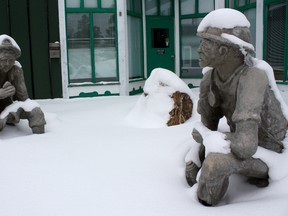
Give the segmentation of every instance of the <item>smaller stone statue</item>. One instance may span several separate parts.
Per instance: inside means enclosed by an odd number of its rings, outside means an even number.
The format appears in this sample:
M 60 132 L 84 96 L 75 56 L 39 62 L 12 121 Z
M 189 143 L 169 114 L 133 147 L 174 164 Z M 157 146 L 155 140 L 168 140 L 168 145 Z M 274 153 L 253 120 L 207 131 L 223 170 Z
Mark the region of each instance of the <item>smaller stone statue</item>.
M 22 68 L 19 62 L 15 60 L 20 57 L 21 51 L 14 39 L 7 35 L 0 35 L 0 131 L 4 128 L 6 124 L 13 125 L 16 123 L 19 123 L 20 119 L 28 119 L 29 123 L 29 126 L 34 134 L 40 134 L 46 132 L 44 127 L 46 123 L 44 116 L 44 114 L 37 103 L 29 99 L 26 87 Z
M 250 23 L 242 13 L 232 9 L 219 9 L 209 13 L 202 21 L 198 28 L 198 34 L 202 40 L 199 48 L 200 66 L 207 67 L 200 85 L 200 92 L 197 110 L 201 117 L 202 126 L 216 133 L 220 119 L 224 116 L 231 131 L 226 133 L 226 140 L 230 142 L 230 152 L 226 154 L 221 152 L 211 152 L 205 155 L 205 136 L 195 127 L 193 131 L 193 139 L 200 144 L 199 158 L 201 162 L 200 168 L 192 161 L 186 162 L 186 180 L 191 186 L 197 182 L 196 175 L 201 168 L 197 193 L 199 201 L 203 204 L 209 206 L 218 204 L 226 192 L 228 187 L 230 174 L 239 174 L 247 177 L 249 182 L 263 188 L 269 184 L 269 168 L 265 162 L 260 159 L 253 157 L 259 146 L 281 154 L 284 147 L 282 142 L 286 135 L 288 122 L 280 100 L 276 97 L 277 87 L 271 88 L 274 84 L 267 72 L 270 67 L 266 62 L 252 57 L 254 47 L 251 43 L 251 39 L 249 27 Z M 266 66 L 260 68 L 260 63 Z M 212 138 L 211 142 L 215 142 Z

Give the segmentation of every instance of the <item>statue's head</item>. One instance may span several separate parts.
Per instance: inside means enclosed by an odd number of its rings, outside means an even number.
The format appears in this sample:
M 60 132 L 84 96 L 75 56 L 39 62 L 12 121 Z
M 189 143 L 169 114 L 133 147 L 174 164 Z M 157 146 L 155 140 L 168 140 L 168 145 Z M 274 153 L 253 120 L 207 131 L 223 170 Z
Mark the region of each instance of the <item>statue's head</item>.
M 249 28 L 250 24 L 245 15 L 238 11 L 231 9 L 219 9 L 209 13 L 201 22 L 198 27 L 197 31 L 198 31 L 197 35 L 201 37 L 202 39 L 198 50 L 200 59 L 200 65 L 204 67 L 209 66 L 213 67 L 215 64 L 220 63 L 219 61 L 226 59 L 230 57 L 234 57 L 243 59 L 247 54 L 251 54 L 254 52 L 254 48 L 252 44 L 251 34 Z
M 0 35 L 0 71 L 6 72 L 10 70 L 13 66 L 15 64 L 15 60 L 21 55 L 21 51 L 14 39 L 7 35 Z

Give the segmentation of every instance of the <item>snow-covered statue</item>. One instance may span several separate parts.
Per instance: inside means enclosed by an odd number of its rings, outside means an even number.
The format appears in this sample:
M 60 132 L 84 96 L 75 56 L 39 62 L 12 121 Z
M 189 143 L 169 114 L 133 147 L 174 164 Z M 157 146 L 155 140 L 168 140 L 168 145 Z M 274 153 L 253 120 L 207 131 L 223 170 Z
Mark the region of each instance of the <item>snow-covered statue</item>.
M 251 56 L 254 50 L 249 29 L 250 23 L 242 13 L 232 9 L 219 9 L 209 13 L 202 21 L 198 27 L 198 34 L 202 39 L 198 50 L 200 66 L 204 67 L 203 72 L 204 76 L 201 82 L 197 112 L 201 115 L 201 122 L 195 126 L 192 134 L 195 141 L 200 144 L 199 153 L 200 165 L 192 161 L 186 162 L 186 178 L 189 185 L 198 184 L 197 194 L 200 202 L 206 206 L 216 205 L 226 193 L 229 182 L 229 175 L 238 174 L 248 177 L 248 182 L 260 187 L 269 186 L 269 167 L 264 161 L 254 156 L 258 148 L 264 148 L 281 154 L 284 147 L 283 142 L 287 129 L 287 109 L 278 91 L 273 75 L 273 70 L 267 63 Z M 217 131 L 219 122 L 222 117 L 226 119 L 231 132 L 221 133 Z M 221 150 L 208 150 L 209 146 L 217 146 L 219 137 L 228 145 Z M 201 168 L 201 173 L 197 174 Z
M 28 119 L 29 123 L 29 127 L 31 128 L 33 133 L 40 134 L 45 132 L 44 126 L 46 122 L 42 111 L 39 106 L 36 102 L 29 99 L 25 83 L 23 72 L 20 63 L 15 60 L 20 57 L 21 51 L 14 39 L 7 35 L 0 35 L 0 131 L 4 128 L 6 124 L 13 125 L 18 122 L 22 119 Z

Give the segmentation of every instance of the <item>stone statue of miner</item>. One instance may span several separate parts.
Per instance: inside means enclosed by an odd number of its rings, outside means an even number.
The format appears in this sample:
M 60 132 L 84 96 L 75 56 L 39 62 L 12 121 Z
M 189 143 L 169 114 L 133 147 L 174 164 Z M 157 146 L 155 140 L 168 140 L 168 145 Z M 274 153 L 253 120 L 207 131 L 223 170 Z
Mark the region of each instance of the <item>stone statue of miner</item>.
M 231 131 L 226 133 L 226 139 L 230 141 L 230 146 L 231 152 L 226 154 L 211 152 L 205 157 L 205 148 L 203 144 L 203 136 L 198 130 L 194 128 L 193 133 L 193 138 L 200 144 L 199 157 L 202 164 L 200 168 L 194 162 L 190 161 L 186 163 L 186 177 L 187 181 L 190 186 L 197 182 L 196 177 L 198 171 L 201 167 L 201 172 L 198 183 L 197 195 L 200 202 L 205 205 L 210 206 L 216 205 L 225 194 L 228 187 L 230 175 L 236 173 L 249 177 L 247 181 L 260 187 L 264 187 L 268 185 L 268 167 L 264 161 L 253 158 L 258 146 L 280 153 L 284 147 L 282 141 L 285 137 L 287 129 L 287 121 L 281 108 L 281 105 L 270 86 L 268 77 L 265 71 L 255 66 L 255 59 L 250 55 L 254 49 L 251 43 L 251 38 L 249 28 L 250 24 L 243 14 L 232 9 L 220 9 L 211 12 L 203 19 L 198 28 L 198 35 L 202 40 L 198 49 L 200 66 L 203 67 L 210 67 L 204 75 L 200 85 L 200 91 L 197 111 L 201 116 L 201 121 L 205 127 L 212 131 L 217 131 L 219 120 L 225 116 Z M 225 20 L 226 24 L 223 24 L 219 19 Z M 233 19 L 236 20 L 233 24 Z
M 25 83 L 23 72 L 20 63 L 15 60 L 21 55 L 21 51 L 14 39 L 7 35 L 0 35 L 0 131 L 4 128 L 6 124 L 13 125 L 18 122 L 22 119 L 28 119 L 29 123 L 29 127 L 31 128 L 33 133 L 40 134 L 45 132 L 44 126 L 46 123 L 43 112 L 42 111 L 37 103 L 29 99 Z

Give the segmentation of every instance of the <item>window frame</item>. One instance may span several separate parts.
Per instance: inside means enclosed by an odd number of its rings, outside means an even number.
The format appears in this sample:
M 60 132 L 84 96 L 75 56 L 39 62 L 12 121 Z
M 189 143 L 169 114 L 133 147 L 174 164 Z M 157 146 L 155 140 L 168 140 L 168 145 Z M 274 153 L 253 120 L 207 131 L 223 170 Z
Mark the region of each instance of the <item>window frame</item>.
M 101 1 L 102 0 L 97 0 L 98 6 L 99 7 L 95 8 L 84 7 L 84 0 L 80 0 L 80 7 L 76 8 L 68 8 L 66 5 L 66 0 L 65 1 L 65 14 L 66 30 L 66 34 L 68 29 L 67 20 L 67 16 L 68 14 L 79 13 L 85 13 L 89 14 L 90 36 L 90 50 L 91 72 L 91 82 L 89 81 L 87 82 L 83 81 L 75 82 L 71 82 L 70 76 L 69 65 L 68 43 L 68 38 L 66 38 L 67 55 L 68 69 L 68 85 L 71 86 L 82 84 L 83 85 L 102 85 L 101 82 L 104 82 L 103 81 L 107 82 L 107 83 L 111 82 L 112 83 L 119 82 L 119 74 L 118 43 L 118 36 L 117 15 L 117 7 L 116 0 L 112 0 L 114 1 L 114 7 L 112 8 L 102 8 Z M 116 62 L 116 69 L 115 80 L 113 81 L 104 81 L 106 80 L 101 81 L 97 81 L 95 63 L 95 52 L 94 33 L 93 29 L 94 25 L 94 21 L 93 14 L 97 14 L 95 13 L 109 13 L 114 14 L 115 37 Z M 100 79 L 102 78 L 97 78 Z
M 171 8 L 170 15 L 161 15 L 161 0 L 156 0 L 157 10 L 157 11 L 156 15 L 147 15 L 145 10 L 144 13 L 145 11 L 145 16 L 154 17 L 164 16 L 165 17 L 174 17 L 174 10 L 175 6 L 174 4 L 174 0 L 170 0 L 171 6 Z M 144 0 L 145 6 L 146 9 L 146 0 Z

